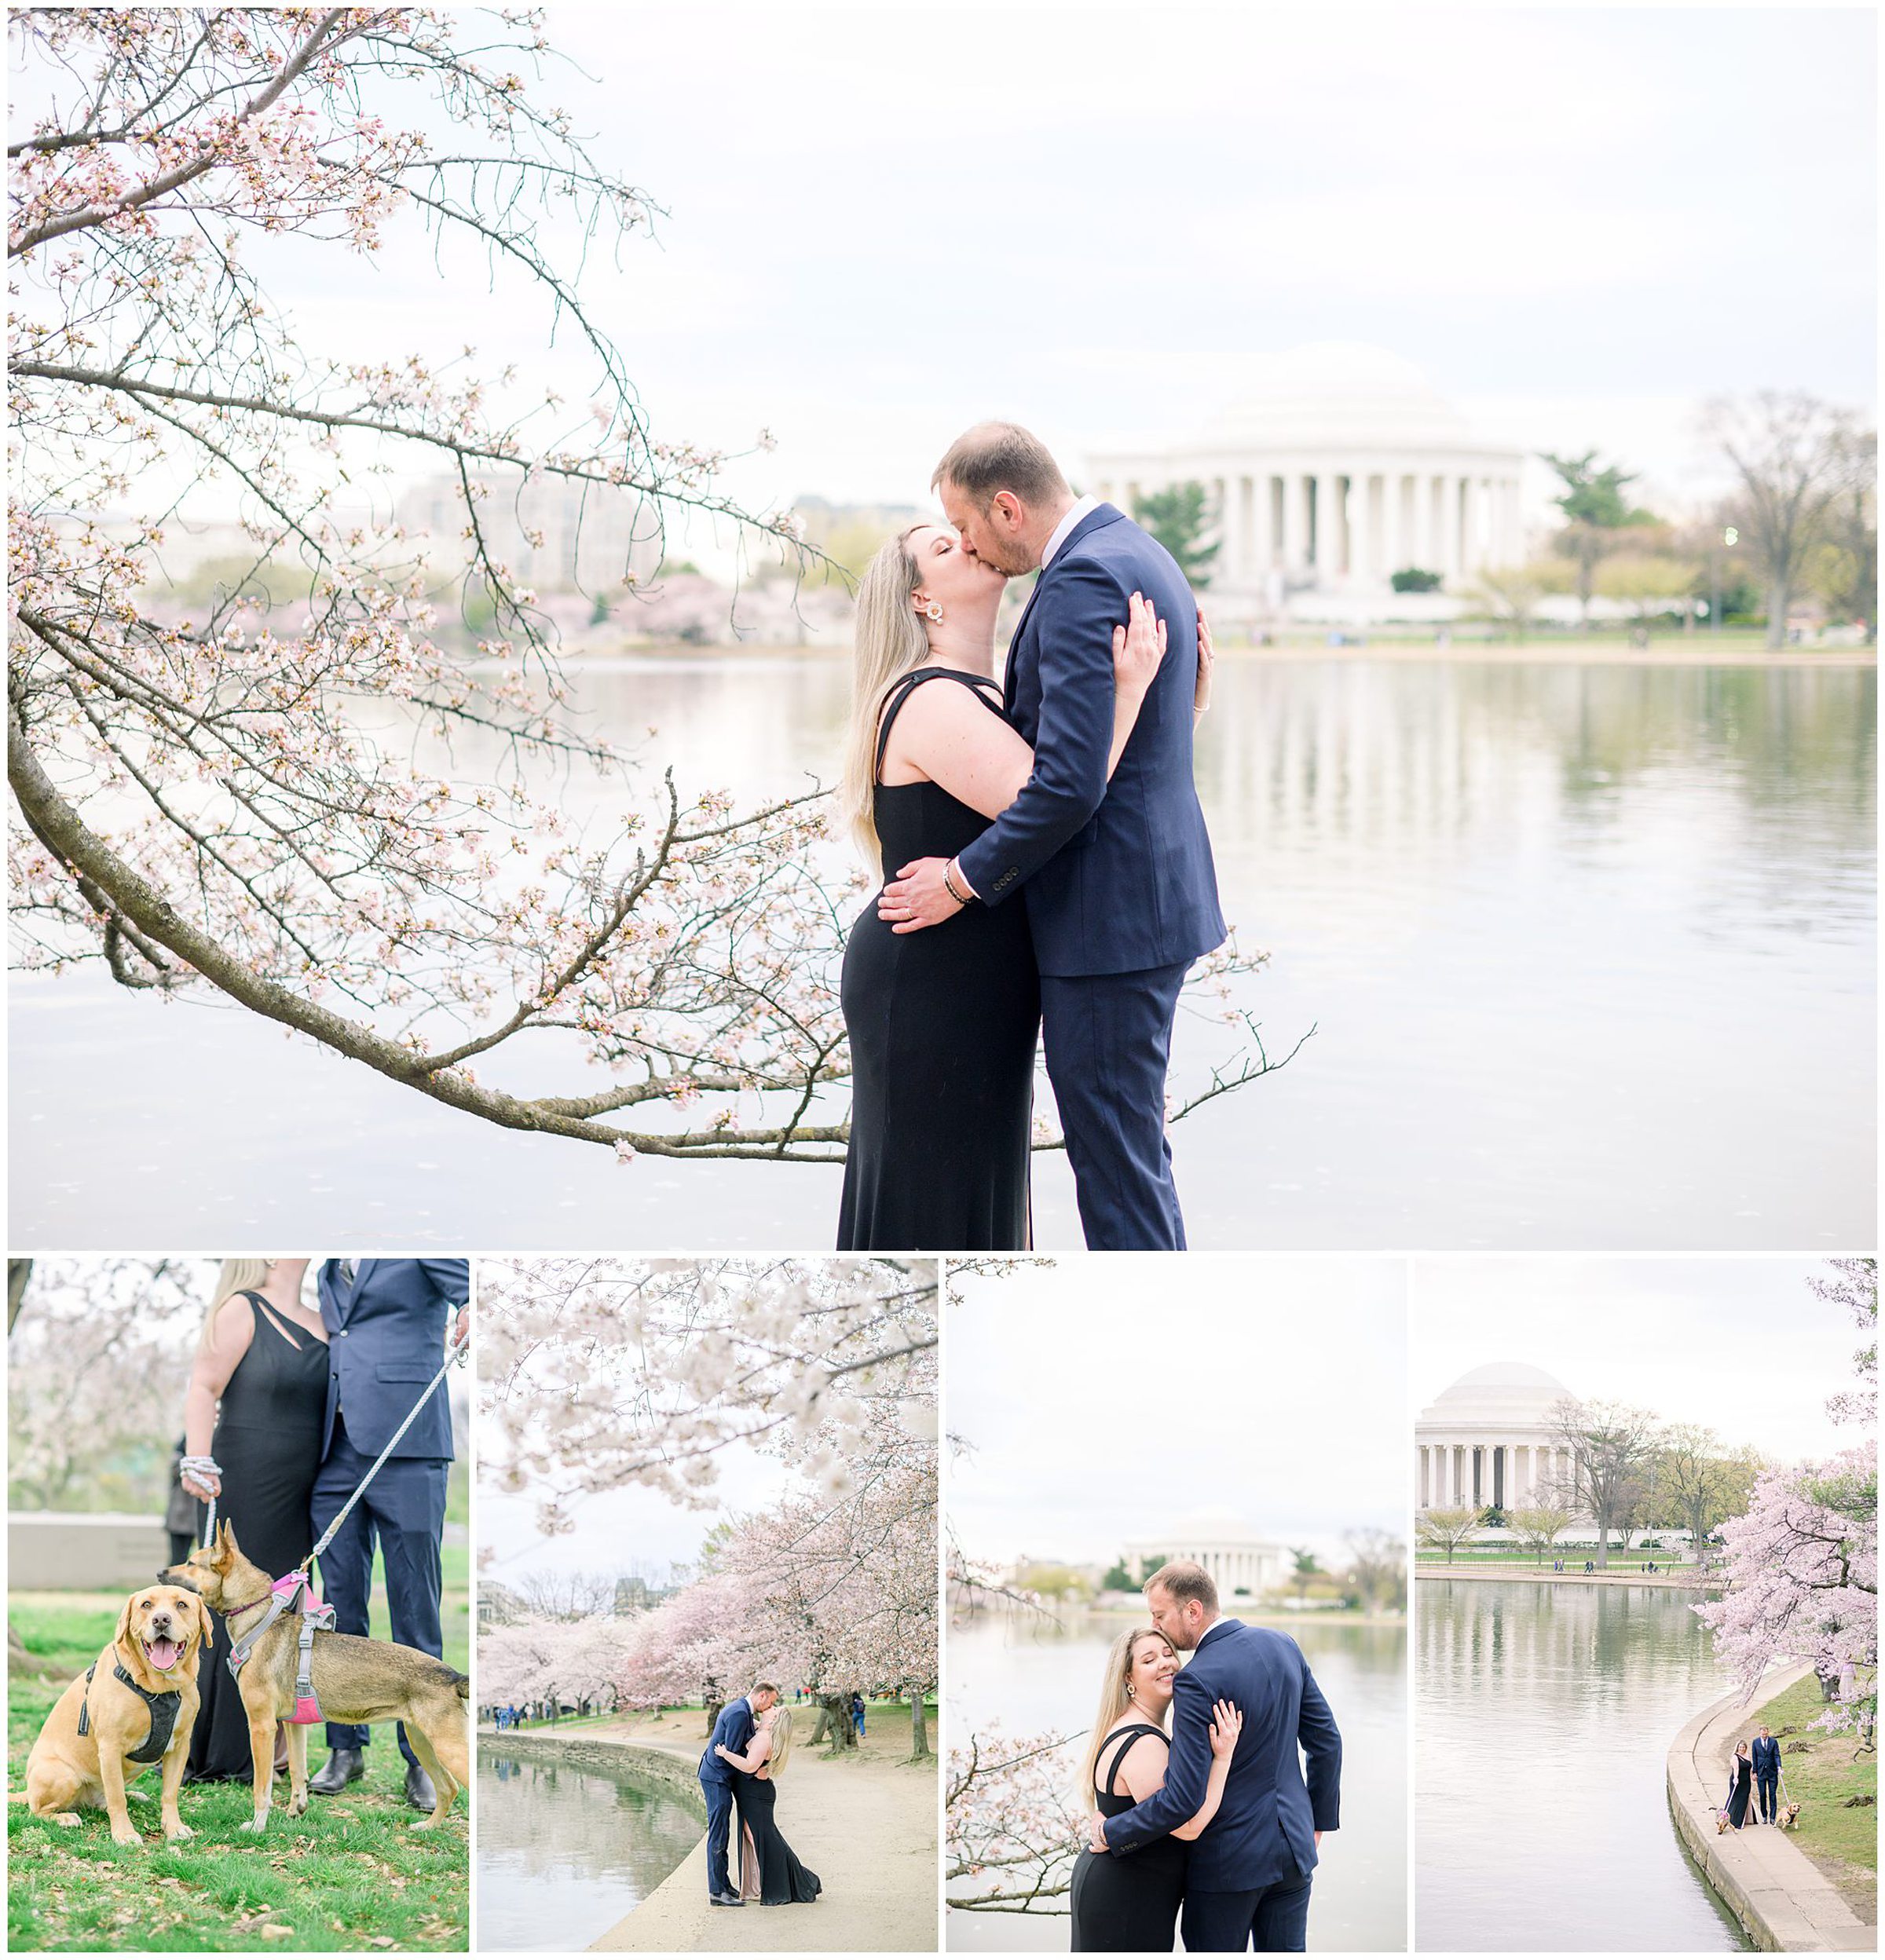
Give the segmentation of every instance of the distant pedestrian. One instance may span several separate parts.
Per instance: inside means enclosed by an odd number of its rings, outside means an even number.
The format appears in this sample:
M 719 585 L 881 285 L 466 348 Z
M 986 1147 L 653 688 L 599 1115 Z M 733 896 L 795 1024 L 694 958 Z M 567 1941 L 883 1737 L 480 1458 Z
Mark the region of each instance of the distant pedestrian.
M 860 1694 L 854 1691 L 851 1699 L 851 1714 L 853 1724 L 858 1739 L 862 1742 L 866 1734 L 866 1705 Z

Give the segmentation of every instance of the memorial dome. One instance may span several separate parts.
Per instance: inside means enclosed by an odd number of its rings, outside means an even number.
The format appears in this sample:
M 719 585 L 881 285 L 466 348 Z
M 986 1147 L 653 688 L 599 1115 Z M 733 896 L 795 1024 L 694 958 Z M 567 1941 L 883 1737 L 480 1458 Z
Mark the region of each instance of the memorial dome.
M 1475 1368 L 1454 1381 L 1422 1415 L 1422 1422 L 1477 1427 L 1483 1424 L 1549 1426 L 1553 1406 L 1572 1395 L 1560 1380 L 1542 1369 L 1517 1362 L 1499 1362 Z
M 1323 342 L 1252 357 L 1237 396 L 1211 422 L 1207 433 L 1211 441 L 1269 452 L 1356 444 L 1373 449 L 1451 448 L 1472 441 L 1472 433 L 1466 418 L 1442 397 L 1415 364 L 1385 349 L 1360 342 Z

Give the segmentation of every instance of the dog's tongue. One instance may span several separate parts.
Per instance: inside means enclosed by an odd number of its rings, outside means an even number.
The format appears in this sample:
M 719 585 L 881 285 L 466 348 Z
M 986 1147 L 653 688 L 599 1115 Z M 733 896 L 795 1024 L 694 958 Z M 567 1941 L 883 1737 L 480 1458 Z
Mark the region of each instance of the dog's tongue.
M 181 1644 L 168 1638 L 157 1638 L 149 1642 L 147 1646 L 147 1655 L 153 1666 L 160 1671 L 167 1671 L 174 1666 L 181 1651 Z

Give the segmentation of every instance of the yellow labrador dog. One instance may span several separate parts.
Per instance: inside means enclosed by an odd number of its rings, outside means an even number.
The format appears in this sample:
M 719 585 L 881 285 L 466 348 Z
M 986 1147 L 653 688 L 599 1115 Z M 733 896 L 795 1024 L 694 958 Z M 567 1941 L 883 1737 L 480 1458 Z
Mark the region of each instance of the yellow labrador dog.
M 125 1604 L 113 1640 L 86 1673 L 72 1680 L 49 1714 L 28 1758 L 25 1795 L 31 1812 L 70 1827 L 79 1824 L 79 1806 L 105 1808 L 116 1844 L 133 1846 L 142 1841 L 129 1815 L 126 1787 L 155 1763 L 162 1764 L 160 1816 L 164 1838 L 173 1842 L 193 1835 L 178 1815 L 178 1800 L 199 1706 L 197 1672 L 207 1622 L 203 1601 L 183 1587 L 161 1583 L 133 1593 Z

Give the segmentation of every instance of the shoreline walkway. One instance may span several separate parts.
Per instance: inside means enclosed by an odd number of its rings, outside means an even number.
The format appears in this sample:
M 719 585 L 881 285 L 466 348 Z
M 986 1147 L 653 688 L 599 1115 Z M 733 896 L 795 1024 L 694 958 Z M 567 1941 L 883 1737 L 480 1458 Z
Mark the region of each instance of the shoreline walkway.
M 1513 1581 L 1554 1585 L 1627 1585 L 1704 1592 L 1718 1588 L 1721 1582 L 1660 1570 L 1654 1574 L 1617 1567 L 1587 1574 L 1580 1570 L 1558 1572 L 1533 1567 L 1476 1566 L 1415 1561 L 1415 1579 L 1462 1579 L 1471 1582 Z
M 779 1823 L 794 1848 L 825 1885 L 820 1900 L 808 1907 L 715 1908 L 707 1904 L 705 1834 L 673 1872 L 587 1950 L 598 1952 L 935 1951 L 937 1942 L 937 1825 L 939 1761 L 908 1764 L 908 1724 L 892 1723 L 881 1735 L 874 1729 L 861 1752 L 833 1759 L 800 1745 L 779 1785 Z M 638 1757 L 664 1758 L 677 1784 L 692 1784 L 703 1743 L 697 1711 L 678 1720 L 631 1720 L 587 1728 L 568 1739 L 573 1753 L 588 1743 L 631 1746 Z M 547 1748 L 558 1739 L 526 1731 L 529 1741 Z
M 1667 1754 L 1667 1798 L 1679 1834 L 1708 1881 L 1760 1951 L 1793 1952 L 1876 1951 L 1877 1929 L 1860 1920 L 1828 1878 L 1777 1827 L 1762 1826 L 1718 1834 L 1715 1812 L 1728 1786 L 1729 1763 L 1736 1741 L 1746 1733 L 1757 1705 L 1737 1691 L 1707 1706 L 1684 1727 Z M 1811 1670 L 1802 1666 L 1767 1677 L 1760 1685 L 1762 1702 L 1790 1688 Z

